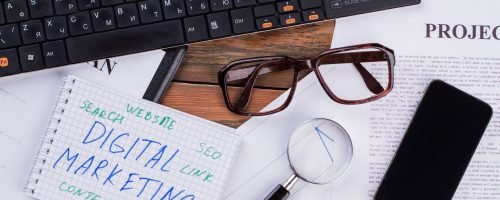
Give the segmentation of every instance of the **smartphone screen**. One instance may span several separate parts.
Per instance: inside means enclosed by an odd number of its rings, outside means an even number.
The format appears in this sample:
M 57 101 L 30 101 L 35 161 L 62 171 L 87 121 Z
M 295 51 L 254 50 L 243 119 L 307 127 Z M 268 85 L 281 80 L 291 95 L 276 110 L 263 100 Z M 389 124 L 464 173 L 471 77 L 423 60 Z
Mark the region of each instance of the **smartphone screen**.
M 420 104 L 384 177 L 375 195 L 375 200 L 421 200 L 426 199 L 439 200 L 452 199 L 456 189 L 476 149 L 492 115 L 492 110 L 490 106 L 482 101 L 441 81 L 433 81 L 428 87 Z

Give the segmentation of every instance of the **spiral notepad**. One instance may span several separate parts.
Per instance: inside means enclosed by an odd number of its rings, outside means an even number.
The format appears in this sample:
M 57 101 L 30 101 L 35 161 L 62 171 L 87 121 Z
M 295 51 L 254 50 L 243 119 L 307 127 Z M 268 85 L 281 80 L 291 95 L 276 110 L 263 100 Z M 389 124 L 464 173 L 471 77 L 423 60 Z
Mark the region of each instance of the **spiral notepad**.
M 167 199 L 172 200 L 219 199 L 239 145 L 239 138 L 233 129 L 169 108 L 158 105 L 144 100 L 128 97 L 77 78 L 70 76 L 66 80 L 38 156 L 26 186 L 26 192 L 38 199 L 83 199 L 87 200 L 114 199 Z

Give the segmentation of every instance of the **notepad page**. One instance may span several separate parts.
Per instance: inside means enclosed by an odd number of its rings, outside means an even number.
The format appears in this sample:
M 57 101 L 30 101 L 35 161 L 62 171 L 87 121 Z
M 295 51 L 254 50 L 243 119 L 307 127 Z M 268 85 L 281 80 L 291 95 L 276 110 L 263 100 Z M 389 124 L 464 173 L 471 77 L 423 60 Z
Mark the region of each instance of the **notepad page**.
M 42 145 L 31 176 L 25 190 L 32 196 L 39 199 L 83 199 L 87 200 L 110 199 L 177 199 L 181 200 L 202 199 L 219 199 L 239 145 L 239 138 L 234 129 L 143 100 L 128 97 L 77 78 L 69 76 L 66 80 Z

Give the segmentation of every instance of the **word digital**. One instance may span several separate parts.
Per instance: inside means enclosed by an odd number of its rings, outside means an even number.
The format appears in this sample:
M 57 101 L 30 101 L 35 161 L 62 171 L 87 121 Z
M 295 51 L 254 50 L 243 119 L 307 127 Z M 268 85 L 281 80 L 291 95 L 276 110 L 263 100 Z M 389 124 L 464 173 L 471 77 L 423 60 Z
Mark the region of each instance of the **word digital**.
M 25 189 L 32 197 L 43 200 L 54 199 L 78 199 L 82 200 L 125 199 L 177 200 L 219 199 L 238 147 L 240 140 L 233 129 L 166 107 L 142 100 L 124 96 L 72 76 L 66 79 L 55 110 Z

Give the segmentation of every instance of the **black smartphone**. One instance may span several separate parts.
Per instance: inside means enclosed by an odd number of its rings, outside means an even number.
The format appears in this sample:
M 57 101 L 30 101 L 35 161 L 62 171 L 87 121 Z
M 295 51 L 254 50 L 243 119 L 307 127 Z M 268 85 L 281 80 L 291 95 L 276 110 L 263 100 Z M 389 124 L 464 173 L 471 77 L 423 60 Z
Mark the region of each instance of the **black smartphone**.
M 428 87 L 386 173 L 375 195 L 375 200 L 447 200 L 452 198 L 491 118 L 493 112 L 491 107 L 486 103 L 440 80 L 434 80 Z

